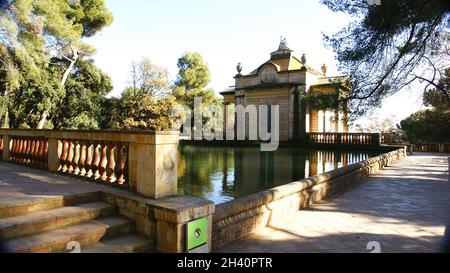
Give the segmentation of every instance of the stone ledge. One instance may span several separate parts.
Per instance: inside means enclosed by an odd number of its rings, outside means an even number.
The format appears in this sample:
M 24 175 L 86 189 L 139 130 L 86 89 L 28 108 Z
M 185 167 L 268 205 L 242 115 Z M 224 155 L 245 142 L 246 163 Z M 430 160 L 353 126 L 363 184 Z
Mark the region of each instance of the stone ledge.
M 406 147 L 401 147 L 395 146 L 396 150 L 356 163 L 328 172 L 305 179 L 287 184 L 228 202 L 217 206 L 216 212 L 213 216 L 213 246 L 218 247 L 240 238 L 246 235 L 259 227 L 267 225 L 271 221 L 285 214 L 298 210 L 314 203 L 322 199 L 363 181 L 367 177 L 387 165 L 397 161 L 406 155 Z

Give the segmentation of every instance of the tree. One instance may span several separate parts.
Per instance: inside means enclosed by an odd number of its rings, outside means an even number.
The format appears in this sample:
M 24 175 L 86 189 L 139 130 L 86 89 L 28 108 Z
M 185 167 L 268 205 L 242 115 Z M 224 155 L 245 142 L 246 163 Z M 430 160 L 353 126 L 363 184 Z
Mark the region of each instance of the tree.
M 450 98 L 448 97 L 450 90 L 445 93 L 441 92 L 437 87 L 429 90 L 424 93 L 423 102 L 425 106 L 431 107 L 431 109 L 420 111 L 413 114 L 400 123 L 400 129 L 403 130 L 406 140 L 414 142 L 446 142 L 450 141 Z M 446 90 L 449 90 L 450 82 L 450 68 L 446 68 L 444 77 L 438 82 L 438 86 Z
M 157 98 L 147 93 L 139 92 L 136 93 L 132 88 L 127 88 L 122 94 L 120 99 L 119 99 L 110 113 L 110 118 L 108 123 L 108 127 L 113 129 L 142 130 L 163 130 L 172 129 L 174 124 L 176 121 L 172 114 L 172 110 L 176 102 L 174 96 L 170 95 L 165 95 Z
M 445 70 L 444 76 L 437 84 L 442 87 L 440 88 L 448 91 L 445 93 L 439 89 L 435 88 L 425 91 L 423 98 L 423 102 L 425 106 L 430 106 L 439 109 L 446 110 L 450 109 L 450 67 Z
M 75 65 L 80 56 L 88 56 L 94 52 L 93 48 L 81 42 L 82 37 L 90 37 L 112 22 L 112 15 L 106 8 L 103 0 L 82 0 L 76 1 L 54 0 L 50 1 L 46 0 L 2 0 L 0 12 L 0 40 L 3 48 L 0 53 L 2 54 L 0 67 L 4 72 L 7 83 L 3 92 L 3 97 L 8 101 L 12 93 L 24 87 L 19 85 L 20 79 L 14 82 L 15 75 L 19 73 L 29 73 L 29 75 L 20 75 L 23 79 L 34 73 L 41 80 L 45 80 L 51 76 L 59 78 L 58 86 L 54 86 L 54 78 L 48 83 L 35 84 L 42 86 L 48 84 L 46 88 L 52 86 L 55 92 L 45 92 L 35 98 L 42 99 L 35 104 L 41 105 L 32 111 L 34 116 L 38 110 L 37 128 L 43 128 L 52 107 L 50 102 L 59 101 L 59 98 L 48 97 L 43 96 L 64 95 L 64 92 L 58 92 L 63 88 Z M 60 75 L 51 73 L 49 68 L 51 59 L 55 57 L 65 61 L 57 64 L 65 68 Z M 8 115 L 4 114 L 4 119 L 6 123 Z
M 179 70 L 177 78 L 174 84 L 178 87 L 184 87 L 187 92 L 194 89 L 200 89 L 205 87 L 209 84 L 210 80 L 210 74 L 208 66 L 204 61 L 202 57 L 199 53 L 195 52 L 188 52 L 181 56 L 178 60 L 177 65 Z
M 222 106 L 222 102 L 213 89 L 204 89 L 210 83 L 210 74 L 208 66 L 203 60 L 202 56 L 198 53 L 189 52 L 186 53 L 178 59 L 178 66 L 179 70 L 172 93 L 175 97 L 178 103 L 188 106 L 192 110 L 194 110 L 194 97 L 202 97 L 202 104 L 203 108 L 201 109 L 203 118 L 202 123 L 205 126 L 213 127 L 219 123 L 221 116 L 215 116 L 213 112 L 208 110 L 212 109 L 208 106 L 218 107 Z
M 73 69 L 71 77 L 67 81 L 65 87 L 65 95 L 58 104 L 60 107 L 56 108 L 50 117 L 53 125 L 55 129 L 96 129 L 100 128 L 102 120 L 102 105 L 107 94 L 112 91 L 113 86 L 110 77 L 95 66 L 93 60 L 89 59 L 87 60 L 79 60 Z
M 168 92 L 169 88 L 168 74 L 167 69 L 158 66 L 152 63 L 150 59 L 144 58 L 138 63 L 132 62 L 131 81 L 132 87 L 135 93 L 139 91 L 150 95 L 151 96 L 158 96 Z
M 400 122 L 400 128 L 403 132 L 406 140 L 413 142 L 450 142 L 450 111 L 443 111 L 440 109 L 428 109 L 426 110 L 420 111 L 413 114 L 409 117 L 405 119 Z
M 325 43 L 335 51 L 339 65 L 340 70 L 351 77 L 352 83 L 352 88 L 348 90 L 353 119 L 380 105 L 383 98 L 398 91 L 414 82 L 426 83 L 425 91 L 430 85 L 446 95 L 448 91 L 437 83 L 448 66 L 450 54 L 449 47 L 449 31 L 447 23 L 449 19 L 448 5 L 444 1 L 436 0 L 391 0 L 387 1 L 381 0 L 381 5 L 373 5 L 372 1 L 360 0 L 322 0 L 322 3 L 335 12 L 343 12 L 351 15 L 356 19 L 339 32 L 331 36 L 324 36 Z

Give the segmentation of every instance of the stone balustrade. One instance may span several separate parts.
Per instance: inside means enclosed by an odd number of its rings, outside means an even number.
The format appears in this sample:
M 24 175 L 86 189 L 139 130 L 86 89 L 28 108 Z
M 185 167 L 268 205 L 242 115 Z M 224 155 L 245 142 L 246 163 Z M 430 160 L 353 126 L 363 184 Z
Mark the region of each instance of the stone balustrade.
M 308 144 L 321 145 L 371 145 L 378 146 L 380 143 L 380 133 L 307 133 L 306 137 Z
M 175 195 L 177 191 L 177 164 L 178 132 L 131 131 L 127 132 L 122 131 L 74 130 L 44 130 L 22 129 L 0 129 L 0 146 L 3 160 L 45 169 L 50 171 L 78 177 L 90 179 L 111 185 L 116 185 L 129 188 L 144 196 L 156 199 L 167 196 Z
M 412 150 L 415 152 L 427 152 L 446 153 L 450 153 L 450 143 L 412 143 Z

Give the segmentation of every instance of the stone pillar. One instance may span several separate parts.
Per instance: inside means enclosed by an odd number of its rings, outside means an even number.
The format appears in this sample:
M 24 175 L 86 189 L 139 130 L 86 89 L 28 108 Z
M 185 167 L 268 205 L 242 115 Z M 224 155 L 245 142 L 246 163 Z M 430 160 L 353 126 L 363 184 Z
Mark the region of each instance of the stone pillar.
M 339 131 L 339 111 L 340 110 L 336 109 L 334 115 L 334 122 L 333 120 L 334 126 L 333 131 L 334 133 L 338 133 Z
M 179 136 L 171 134 L 164 134 L 164 132 L 156 132 L 152 137 L 151 143 L 139 143 L 141 142 L 130 143 L 129 152 L 129 175 L 130 181 L 133 181 L 136 186 L 137 193 L 148 198 L 157 199 L 177 194 L 177 161 Z
M 300 101 L 300 93 L 298 85 L 294 90 L 293 95 L 293 139 L 298 140 L 300 139 L 301 135 L 301 123 L 300 110 L 301 112 L 300 106 L 301 108 Z
M 227 130 L 228 118 L 227 107 L 228 107 L 230 103 L 226 102 L 224 103 L 223 116 L 223 124 L 222 131 L 224 139 L 226 139 Z
M 345 103 L 344 105 L 342 121 L 343 129 L 343 133 L 348 133 L 348 115 L 347 104 L 348 103 L 344 102 Z
M 54 172 L 58 172 L 60 164 L 59 159 L 60 152 L 59 149 L 59 142 L 57 138 L 48 138 L 48 170 Z
M 318 132 L 318 121 L 319 111 L 310 107 L 309 110 L 309 120 L 310 118 L 309 125 L 309 132 Z
M 299 112 L 300 118 L 300 138 L 304 140 L 306 136 L 306 122 L 307 106 L 305 101 L 303 98 L 305 94 L 305 86 L 301 86 L 300 89 L 300 99 L 299 97 L 300 103 L 300 114 Z
M 179 196 L 162 200 L 171 204 L 169 208 L 156 208 L 154 212 L 155 214 L 157 235 L 156 241 L 157 249 L 162 252 L 177 253 L 184 253 L 188 251 L 187 246 L 186 226 L 188 222 L 205 217 L 207 218 L 208 224 L 207 230 L 208 238 L 206 248 L 202 248 L 202 252 L 211 252 L 212 232 L 212 217 L 215 207 L 213 202 L 203 199 L 187 196 Z
M 4 161 L 9 161 L 10 159 L 11 140 L 11 139 L 9 135 L 3 135 L 3 142 L 2 159 Z

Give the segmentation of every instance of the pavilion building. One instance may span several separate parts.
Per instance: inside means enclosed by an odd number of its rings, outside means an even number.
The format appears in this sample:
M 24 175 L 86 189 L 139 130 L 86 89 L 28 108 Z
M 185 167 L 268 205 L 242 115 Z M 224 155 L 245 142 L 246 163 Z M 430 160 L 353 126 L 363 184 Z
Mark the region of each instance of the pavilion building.
M 302 139 L 307 132 L 333 132 L 348 133 L 346 108 L 342 111 L 331 109 L 318 109 L 311 106 L 302 98 L 302 94 L 329 94 L 335 92 L 341 92 L 335 83 L 349 84 L 349 78 L 344 76 L 330 77 L 326 75 L 327 69 L 325 63 L 321 68 L 320 72 L 307 65 L 305 54 L 299 59 L 293 55 L 293 51 L 288 47 L 285 39 L 281 39 L 278 50 L 271 53 L 269 60 L 247 75 L 241 74 L 242 68 L 239 63 L 237 68 L 238 73 L 235 77 L 235 85 L 219 93 L 223 96 L 225 105 L 241 105 L 245 107 L 249 105 L 267 105 L 270 112 L 270 105 L 279 105 L 279 141 Z M 250 128 L 257 129 L 259 123 L 252 124 L 252 120 L 246 119 L 246 131 Z M 226 110 L 224 116 L 224 125 L 233 120 L 227 117 Z

